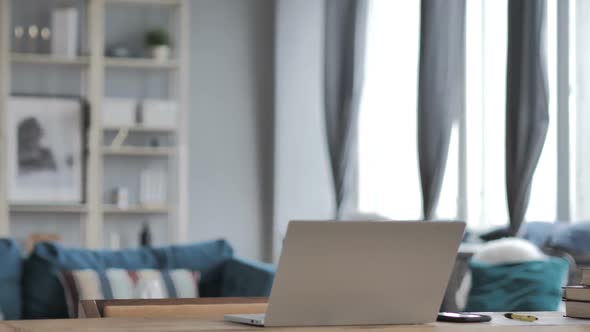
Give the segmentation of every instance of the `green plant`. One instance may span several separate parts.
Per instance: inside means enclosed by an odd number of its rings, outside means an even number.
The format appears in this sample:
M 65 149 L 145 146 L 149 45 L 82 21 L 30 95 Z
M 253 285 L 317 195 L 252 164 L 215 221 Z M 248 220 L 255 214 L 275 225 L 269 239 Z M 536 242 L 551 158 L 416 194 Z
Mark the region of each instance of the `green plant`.
M 163 28 L 156 28 L 146 32 L 145 38 L 145 42 L 146 46 L 150 47 L 166 45 L 164 46 L 170 46 L 170 37 L 168 32 Z

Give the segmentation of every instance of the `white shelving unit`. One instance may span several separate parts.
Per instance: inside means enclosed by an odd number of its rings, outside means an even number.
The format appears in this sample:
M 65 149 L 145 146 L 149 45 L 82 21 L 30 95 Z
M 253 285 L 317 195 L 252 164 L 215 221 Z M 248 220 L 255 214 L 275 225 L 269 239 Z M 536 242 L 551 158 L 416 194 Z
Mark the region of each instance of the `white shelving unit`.
M 85 66 L 89 65 L 89 58 L 86 56 L 80 56 L 73 58 L 41 54 L 21 53 L 10 53 L 10 61 L 14 63 L 36 64 L 59 65 L 66 65 Z
M 103 0 L 108 3 L 112 3 L 121 4 L 121 3 L 128 4 L 136 5 L 140 4 L 147 5 L 151 5 L 172 6 L 178 6 L 182 5 L 183 0 Z
M 33 215 L 53 214 L 74 216 L 79 215 L 82 244 L 89 248 L 100 248 L 104 246 L 104 230 L 106 220 L 117 222 L 117 216 L 125 216 L 125 220 L 135 217 L 155 216 L 165 220 L 168 231 L 168 242 L 186 241 L 188 218 L 187 201 L 188 189 L 187 185 L 188 159 L 186 118 L 188 107 L 189 22 L 190 0 L 84 0 L 86 11 L 84 20 L 81 55 L 71 58 L 12 50 L 12 6 L 19 6 L 23 3 L 18 0 L 0 0 L 0 236 L 12 236 L 13 216 L 22 214 Z M 8 200 L 7 169 L 7 128 L 6 124 L 7 102 L 12 92 L 11 81 L 15 64 L 46 66 L 59 73 L 60 68 L 80 71 L 82 97 L 88 101 L 90 108 L 90 126 L 88 130 L 85 188 L 85 201 L 74 205 L 12 204 Z M 106 94 L 105 87 L 109 71 L 129 70 L 168 76 L 168 98 L 176 101 L 178 105 L 177 128 L 145 126 L 140 124 L 122 127 L 102 126 L 102 104 Z M 159 61 L 149 58 L 118 58 L 106 56 L 106 18 L 109 7 L 118 5 L 157 8 L 173 13 L 168 28 L 173 38 L 173 54 L 170 60 Z M 146 159 L 165 160 L 169 174 L 167 206 L 148 206 L 134 205 L 122 210 L 104 199 L 108 196 L 105 186 L 107 163 L 122 159 L 138 158 L 140 166 Z M 111 146 L 105 143 L 105 136 L 122 131 L 131 135 L 165 135 L 173 138 L 173 145 L 156 147 L 129 145 Z M 43 217 L 39 217 L 35 222 L 43 223 Z
M 161 61 L 156 61 L 152 59 L 130 58 L 111 58 L 107 57 L 105 60 L 105 65 L 108 67 L 131 68 L 150 69 L 178 69 L 179 65 L 178 61 L 173 60 Z
M 173 148 L 160 147 L 156 148 L 148 147 L 103 147 L 103 155 L 124 156 L 149 157 L 166 157 L 171 156 L 174 152 Z
M 169 209 L 166 207 L 151 207 L 135 206 L 131 206 L 127 208 L 122 209 L 112 205 L 104 205 L 104 212 L 108 214 L 165 214 L 169 213 Z
M 10 212 L 33 213 L 64 213 L 83 214 L 87 212 L 87 208 L 84 204 L 74 205 L 56 205 L 34 204 L 13 204 L 9 206 Z
M 137 125 L 133 126 L 103 126 L 104 131 L 108 131 L 117 132 L 123 130 L 130 132 L 136 132 L 159 133 L 174 133 L 176 130 L 176 128 L 156 127 L 152 127 L 141 125 Z

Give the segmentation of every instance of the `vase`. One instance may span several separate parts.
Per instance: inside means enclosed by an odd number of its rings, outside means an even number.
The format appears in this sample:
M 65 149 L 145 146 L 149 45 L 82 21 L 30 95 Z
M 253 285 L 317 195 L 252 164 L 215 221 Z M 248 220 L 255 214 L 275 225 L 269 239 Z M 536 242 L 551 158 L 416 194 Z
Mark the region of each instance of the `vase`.
M 157 46 L 153 46 L 151 49 L 151 54 L 153 58 L 157 61 L 161 61 L 162 62 L 168 60 L 170 56 L 170 47 L 166 45 L 161 45 Z

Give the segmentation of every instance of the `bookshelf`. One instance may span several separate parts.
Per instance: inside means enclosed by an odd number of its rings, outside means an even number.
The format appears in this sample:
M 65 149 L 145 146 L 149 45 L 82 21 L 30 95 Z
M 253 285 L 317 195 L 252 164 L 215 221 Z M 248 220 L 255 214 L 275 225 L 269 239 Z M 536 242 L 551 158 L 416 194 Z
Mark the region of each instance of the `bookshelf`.
M 178 6 L 182 5 L 182 0 L 105 0 L 106 3 L 125 4 L 139 5 L 138 4 L 144 5 L 148 5 L 169 6 Z
M 89 58 L 86 56 L 79 56 L 72 58 L 57 56 L 42 54 L 20 53 L 14 53 L 14 52 L 10 54 L 10 61 L 14 63 L 34 64 L 59 65 L 85 66 L 89 65 Z
M 152 59 L 130 58 L 114 58 L 106 57 L 105 60 L 105 64 L 107 67 L 124 68 L 129 68 L 152 69 L 178 69 L 179 65 L 178 61 L 172 60 L 161 61 L 157 61 Z
M 74 205 L 62 205 L 32 204 L 11 204 L 9 208 L 10 208 L 10 212 L 35 213 L 65 213 L 82 214 L 87 212 L 87 206 L 82 204 Z
M 167 214 L 169 211 L 167 207 L 163 206 L 159 207 L 137 206 L 131 206 L 127 208 L 119 208 L 113 205 L 104 205 L 104 212 L 110 214 Z
M 159 132 L 164 133 L 173 133 L 177 128 L 162 127 L 158 127 L 139 125 L 135 125 L 133 126 L 103 126 L 104 131 L 118 132 L 124 130 L 130 132 L 142 132 L 155 133 Z
M 139 157 L 166 157 L 171 156 L 174 152 L 174 148 L 163 148 L 141 147 L 120 147 L 116 148 L 110 147 L 103 147 L 103 155 L 127 156 L 132 157 L 134 156 Z
M 0 0 L 0 236 L 17 237 L 16 227 L 22 222 L 33 223 L 24 228 L 34 230 L 34 223 L 40 224 L 62 219 L 69 220 L 56 226 L 56 231 L 60 233 L 60 227 L 73 227 L 70 221 L 79 221 L 80 245 L 89 248 L 103 248 L 109 236 L 105 229 L 118 230 L 118 223 L 128 225 L 120 229 L 129 229 L 129 222 L 141 223 L 148 219 L 164 225 L 166 235 L 163 241 L 169 243 L 185 241 L 188 223 L 187 184 L 188 162 L 186 116 L 188 108 L 189 20 L 190 0 L 82 0 L 73 2 L 80 10 L 80 50 L 75 57 L 54 56 L 46 52 L 27 52 L 14 47 L 13 38 L 14 20 L 20 15 L 14 15 L 16 8 L 21 12 L 29 6 L 41 6 L 37 11 L 46 10 L 46 3 L 33 0 Z M 86 142 L 85 174 L 92 174 L 84 177 L 84 201 L 77 204 L 16 204 L 9 201 L 7 105 L 10 96 L 16 93 L 13 79 L 21 75 L 20 70 L 38 70 L 52 76 L 76 75 L 80 82 L 77 93 L 88 102 L 90 122 Z M 128 13 L 150 13 L 144 17 L 129 20 L 129 29 L 151 28 L 153 18 L 162 19 L 172 38 L 172 54 L 169 60 L 156 60 L 141 54 L 123 58 L 107 56 L 112 36 L 109 15 L 118 14 L 118 6 Z M 102 125 L 102 108 L 104 100 L 112 97 L 124 97 L 137 99 L 150 98 L 173 100 L 177 104 L 176 127 L 138 124 L 120 126 Z M 167 204 L 160 206 L 141 206 L 138 192 L 139 174 L 145 165 L 162 165 L 167 170 Z M 128 186 L 134 198 L 130 200 L 128 208 L 121 209 L 109 201 L 110 192 L 118 182 Z M 132 139 L 140 140 L 145 137 L 167 137 L 166 144 L 156 147 L 134 143 Z M 132 143 L 112 147 L 107 139 L 123 131 Z M 165 82 L 166 86 L 156 91 L 163 91 L 164 97 L 160 95 L 150 96 L 150 89 L 140 85 L 153 82 Z M 129 85 L 127 81 L 120 82 L 121 77 L 131 80 L 136 88 L 126 92 L 115 89 L 120 95 L 114 95 L 112 86 Z M 116 21 L 115 23 L 124 28 L 125 20 Z M 44 81 L 46 76 L 40 75 L 39 80 Z

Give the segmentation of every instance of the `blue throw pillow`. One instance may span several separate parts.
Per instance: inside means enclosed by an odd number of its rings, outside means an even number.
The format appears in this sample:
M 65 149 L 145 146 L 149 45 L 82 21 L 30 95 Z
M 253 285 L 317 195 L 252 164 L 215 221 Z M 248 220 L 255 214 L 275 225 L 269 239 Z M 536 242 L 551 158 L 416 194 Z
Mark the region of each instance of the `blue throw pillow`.
M 523 238 L 535 244 L 537 247 L 542 248 L 550 243 L 551 236 L 561 225 L 557 223 L 553 222 L 528 222 L 523 225 Z
M 22 252 L 20 247 L 16 241 L 11 239 L 0 239 L 0 308 L 5 319 L 14 320 L 21 319 L 21 284 L 22 262 Z
M 567 224 L 562 224 L 554 230 L 551 237 L 550 246 L 561 249 L 573 254 L 585 254 L 590 253 L 590 222 L 581 222 L 583 223 Z
M 469 264 L 472 275 L 472 286 L 465 311 L 482 312 L 515 311 L 553 311 L 557 310 L 562 298 L 562 287 L 567 279 L 569 264 L 565 259 L 551 257 L 546 261 L 533 261 L 514 264 L 492 265 L 472 260 Z
M 200 271 L 202 277 L 200 287 L 201 296 L 206 296 L 219 290 L 204 289 L 219 287 L 217 281 L 221 279 L 218 272 L 225 261 L 233 256 L 233 251 L 230 245 L 224 240 L 218 240 L 190 245 L 182 245 L 151 249 L 147 248 L 123 250 L 119 251 L 97 251 L 82 249 L 66 248 L 58 244 L 44 243 L 38 244 L 25 262 L 23 273 L 23 315 L 25 319 L 68 318 L 68 312 L 63 288 L 57 277 L 56 272 L 63 270 L 94 269 L 100 271 L 110 268 L 120 268 L 129 270 L 150 268 L 159 269 L 187 269 Z

